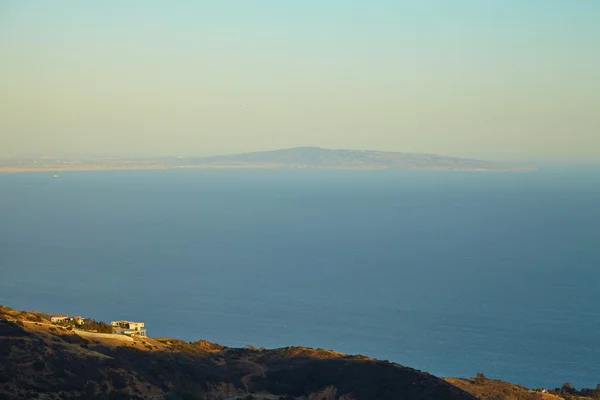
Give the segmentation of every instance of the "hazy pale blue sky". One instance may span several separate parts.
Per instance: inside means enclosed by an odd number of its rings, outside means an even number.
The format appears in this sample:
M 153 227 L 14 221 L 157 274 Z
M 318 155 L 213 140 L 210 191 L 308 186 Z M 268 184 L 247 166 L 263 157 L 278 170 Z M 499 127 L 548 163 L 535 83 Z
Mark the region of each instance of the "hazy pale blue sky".
M 564 0 L 280 1 L 40 1 L 0 1 L 0 152 L 182 154 L 212 154 L 310 145 L 327 147 L 419 152 L 509 160 L 600 160 L 600 0 Z

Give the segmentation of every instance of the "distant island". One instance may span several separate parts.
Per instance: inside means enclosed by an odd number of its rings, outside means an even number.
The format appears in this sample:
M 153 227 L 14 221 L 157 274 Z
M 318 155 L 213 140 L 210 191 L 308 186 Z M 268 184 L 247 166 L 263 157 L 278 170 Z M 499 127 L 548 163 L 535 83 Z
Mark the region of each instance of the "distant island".
M 496 162 L 441 156 L 442 155 L 365 150 L 355 150 L 327 149 L 316 147 L 297 147 L 287 149 L 205 157 L 89 157 L 82 156 L 78 157 L 27 156 L 7 155 L 0 157 L 0 172 L 67 171 L 90 170 L 149 170 L 172 169 L 294 169 L 323 170 L 411 170 L 434 171 L 516 171 L 531 170 L 535 168 Z
M 359 355 L 348 355 L 331 350 L 294 347 L 267 349 L 248 346 L 244 348 L 231 348 L 203 340 L 188 342 L 171 338 L 151 338 L 137 328 L 142 322 L 114 321 L 110 324 L 90 318 L 16 310 L 0 305 L 0 399 L 38 398 L 43 399 L 149 399 L 191 400 L 403 400 L 502 400 L 590 400 L 600 398 L 600 387 L 578 390 L 567 383 L 555 389 L 532 389 L 498 380 L 488 379 L 482 372 L 471 378 L 442 378 L 398 364 Z M 125 323 L 131 330 L 115 330 Z

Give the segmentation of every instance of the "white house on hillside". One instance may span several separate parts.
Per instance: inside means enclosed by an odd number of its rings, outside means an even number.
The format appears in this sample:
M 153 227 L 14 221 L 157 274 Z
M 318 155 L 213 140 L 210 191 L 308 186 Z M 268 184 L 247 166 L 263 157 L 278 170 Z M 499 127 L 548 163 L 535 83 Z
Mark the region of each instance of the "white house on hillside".
M 84 323 L 84 319 L 80 316 L 73 316 L 59 315 L 55 315 L 57 316 L 52 316 L 50 319 L 51 322 L 56 324 L 65 322 L 72 321 L 79 325 L 81 325 Z
M 111 324 L 113 327 L 114 331 L 118 334 L 133 335 L 146 336 L 146 331 L 144 326 L 144 322 L 135 322 L 123 320 L 118 321 L 112 321 Z

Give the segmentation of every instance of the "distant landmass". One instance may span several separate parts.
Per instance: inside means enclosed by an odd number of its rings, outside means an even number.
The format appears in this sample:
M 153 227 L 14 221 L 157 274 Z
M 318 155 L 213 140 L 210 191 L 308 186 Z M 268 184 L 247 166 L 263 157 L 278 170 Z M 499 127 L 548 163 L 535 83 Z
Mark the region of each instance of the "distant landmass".
M 334 150 L 315 147 L 297 147 L 288 149 L 247 153 L 212 157 L 199 159 L 198 162 L 208 166 L 223 167 L 283 168 L 334 169 L 376 170 L 381 169 L 429 170 L 514 170 L 523 168 L 516 166 L 471 159 L 466 159 L 427 154 L 362 150 Z
M 278 169 L 365 170 L 419 170 L 442 171 L 508 171 L 531 170 L 535 168 L 471 159 L 466 159 L 430 154 L 360 150 L 327 149 L 316 147 L 297 147 L 286 149 L 207 157 L 156 157 L 152 158 L 134 157 L 64 157 L 60 158 L 47 156 L 27 157 L 11 155 L 0 158 L 0 172 L 51 171 L 90 170 L 174 169 L 219 168 Z

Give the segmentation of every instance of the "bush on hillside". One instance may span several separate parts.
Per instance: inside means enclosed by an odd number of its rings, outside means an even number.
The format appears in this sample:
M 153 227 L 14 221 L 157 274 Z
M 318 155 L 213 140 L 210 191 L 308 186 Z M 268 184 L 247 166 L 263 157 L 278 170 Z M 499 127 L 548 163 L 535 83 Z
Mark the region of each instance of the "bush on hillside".
M 481 385 L 485 383 L 488 379 L 483 373 L 480 372 L 479 371 L 474 379 L 474 383 L 478 385 Z

